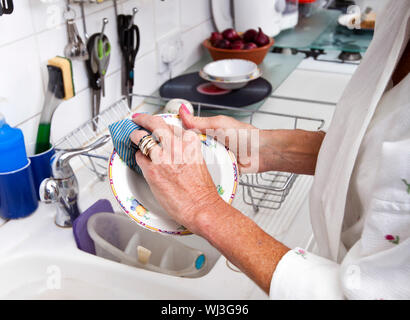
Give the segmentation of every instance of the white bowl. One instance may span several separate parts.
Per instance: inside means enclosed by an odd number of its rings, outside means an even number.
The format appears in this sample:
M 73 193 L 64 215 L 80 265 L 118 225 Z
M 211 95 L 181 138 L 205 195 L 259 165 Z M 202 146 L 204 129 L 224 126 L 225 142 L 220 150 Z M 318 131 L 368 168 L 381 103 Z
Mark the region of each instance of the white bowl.
M 213 78 L 208 75 L 202 70 L 199 72 L 200 77 L 204 79 L 205 80 L 212 82 L 216 87 L 227 90 L 232 90 L 239 89 L 246 86 L 249 82 L 258 78 L 262 75 L 262 73 L 258 67 L 255 72 L 246 79 L 236 80 L 217 80 Z
M 209 63 L 203 68 L 203 72 L 207 75 L 213 80 L 226 81 L 236 81 L 248 79 L 254 74 L 258 67 L 254 62 L 248 60 L 240 59 L 224 59 Z
M 114 149 L 110 158 L 108 171 L 109 175 L 109 180 L 113 194 L 123 211 L 134 221 L 139 225 L 152 231 L 173 235 L 186 235 L 191 234 L 191 232 L 171 218 L 156 200 L 143 176 L 130 169 L 122 160 Z M 199 135 L 203 144 L 202 147 L 203 156 L 210 174 L 217 190 L 221 198 L 226 202 L 230 204 L 233 200 L 235 195 L 238 182 L 237 162 L 235 156 L 220 143 L 211 137 L 203 135 Z M 161 116 L 168 124 L 180 127 L 183 127 L 178 115 L 173 114 L 157 115 Z M 168 195 L 172 198 L 172 193 Z

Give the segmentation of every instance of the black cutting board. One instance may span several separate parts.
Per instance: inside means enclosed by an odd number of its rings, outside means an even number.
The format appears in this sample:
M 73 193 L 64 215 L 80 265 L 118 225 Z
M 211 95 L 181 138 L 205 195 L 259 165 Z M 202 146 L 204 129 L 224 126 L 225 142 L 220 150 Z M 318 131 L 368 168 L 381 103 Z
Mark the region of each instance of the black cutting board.
M 161 97 L 170 99 L 177 98 L 185 99 L 192 102 L 241 108 L 260 102 L 267 98 L 272 93 L 272 86 L 266 79 L 261 78 L 251 81 L 244 87 L 222 95 L 208 95 L 200 93 L 197 89 L 201 84 L 207 83 L 209 82 L 201 78 L 197 72 L 193 73 L 185 74 L 169 80 L 162 85 L 159 90 L 159 93 Z

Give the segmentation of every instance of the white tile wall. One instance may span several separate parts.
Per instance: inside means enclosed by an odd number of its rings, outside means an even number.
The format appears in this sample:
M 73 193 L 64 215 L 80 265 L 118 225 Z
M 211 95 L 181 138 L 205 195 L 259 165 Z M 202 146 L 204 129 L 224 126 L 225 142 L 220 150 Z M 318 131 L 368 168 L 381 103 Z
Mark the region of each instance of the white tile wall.
M 164 1 L 160 0 L 154 0 L 155 6 L 155 13 L 156 29 L 155 27 L 157 37 L 160 38 L 164 36 L 169 33 L 171 33 L 179 28 L 180 21 L 179 14 L 179 9 L 178 5 L 180 0 L 168 0 Z
M 20 127 L 23 131 L 27 145 L 35 140 L 48 77 L 46 65 L 49 58 L 62 54 L 68 40 L 63 15 L 65 10 L 66 0 L 20 0 L 14 2 L 15 9 L 13 15 L 4 15 L 0 17 L 0 97 L 6 97 L 10 105 L 0 110 L 5 116 L 10 125 Z M 134 22 L 140 27 L 141 43 L 135 66 L 135 81 L 134 92 L 149 94 L 155 91 L 166 79 L 165 75 L 160 76 L 157 71 L 156 40 L 175 30 L 181 32 L 184 48 L 183 62 L 175 67 L 173 74 L 178 74 L 199 60 L 204 51 L 200 44 L 213 30 L 211 19 L 210 0 L 117 0 L 119 13 L 131 14 L 133 6 L 139 9 Z M 102 20 L 105 16 L 110 20 L 105 31 L 112 44 L 112 53 L 107 76 L 105 80 L 106 94 L 102 101 L 101 109 L 106 108 L 121 97 L 121 58 L 117 35 L 115 14 L 112 0 L 107 0 L 101 4 L 86 4 L 85 9 L 88 35 L 100 31 Z M 91 118 L 91 96 L 84 62 L 73 60 L 73 70 L 76 96 L 68 101 L 64 101 L 57 109 L 52 120 L 52 140 L 56 141 Z M 77 27 L 82 37 L 83 33 L 80 6 L 75 4 L 71 7 L 75 11 Z
M 186 0 L 180 0 L 180 25 L 183 30 L 186 30 L 195 26 L 210 19 L 211 17 L 211 5 L 210 1 Z

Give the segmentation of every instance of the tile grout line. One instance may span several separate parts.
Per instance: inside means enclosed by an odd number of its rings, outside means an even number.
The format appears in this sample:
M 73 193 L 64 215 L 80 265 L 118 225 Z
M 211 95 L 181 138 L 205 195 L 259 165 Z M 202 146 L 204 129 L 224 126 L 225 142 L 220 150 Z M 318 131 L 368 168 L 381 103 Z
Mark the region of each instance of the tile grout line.
M 36 32 L 34 32 L 28 35 L 0 45 L 0 49 L 31 38 L 34 37 L 34 41 L 36 46 L 37 51 L 35 59 L 39 60 L 39 64 L 41 67 L 41 58 L 39 52 L 39 47 L 38 36 L 51 31 L 64 27 L 65 23 L 56 24 L 53 28 L 49 28 Z M 182 34 L 186 34 L 199 27 L 208 23 L 211 21 L 211 18 L 207 18 L 207 19 L 184 30 L 180 29 Z M 23 125 L 31 121 L 40 115 L 41 115 L 41 111 L 18 123 L 16 126 L 18 127 Z M 97 15 L 106 10 L 114 9 L 113 5 L 103 8 L 99 9 L 94 12 L 88 14 L 85 18 Z M 156 46 L 150 50 L 137 57 L 136 62 L 156 52 Z M 29 2 L 29 8 L 31 20 L 32 28 L 35 29 L 35 25 L 33 17 L 36 15 L 33 12 L 33 4 Z M 115 75 L 122 71 L 122 67 L 120 67 L 106 75 L 108 79 Z M 119 1 L 119 8 L 123 9 L 125 4 L 130 2 L 131 0 L 125 1 Z M 47 86 L 44 80 L 42 74 L 41 78 L 42 86 L 44 93 L 46 89 L 45 86 Z M 87 86 L 76 93 L 79 94 L 91 89 Z M 81 24 L 81 16 L 75 19 Z M 155 21 L 155 11 L 153 11 L 153 18 Z M 43 71 L 40 69 L 40 74 Z
M 65 24 L 65 21 L 62 22 L 54 25 L 53 27 L 44 29 L 39 31 L 35 31 L 32 33 L 23 37 L 14 39 L 13 41 L 7 42 L 4 43 L 0 45 L 0 49 L 4 47 L 20 41 L 25 40 L 31 37 L 35 37 L 47 32 L 49 32 L 59 28 L 64 28 Z M 114 10 L 114 6 L 113 5 L 95 11 L 85 16 L 86 19 L 94 15 L 110 8 Z M 34 31 L 35 28 L 33 18 L 32 4 L 29 4 L 32 27 Z M 78 23 L 82 23 L 82 19 L 81 16 L 75 18 L 75 22 Z M 61 20 L 64 20 L 63 16 Z M 123 2 L 119 4 L 122 5 Z
M 41 114 L 41 111 L 15 125 L 17 127 L 18 127 L 22 125 L 31 120 L 37 116 Z M 122 71 L 122 68 L 121 67 L 107 74 L 107 79 L 108 79 L 112 76 Z M 152 50 L 147 52 L 143 54 L 136 59 L 136 62 L 141 59 L 155 52 L 155 49 Z M 80 90 L 76 92 L 76 96 L 77 95 L 91 89 L 88 85 L 87 87 Z
M 42 111 L 39 112 L 21 122 L 14 126 L 18 127 L 22 125 L 36 117 L 40 115 Z M 121 71 L 121 68 L 119 68 L 112 72 L 107 75 L 107 79 L 112 76 L 116 74 Z M 80 90 L 76 92 L 76 96 L 79 94 L 91 89 L 90 87 L 86 87 L 86 88 Z

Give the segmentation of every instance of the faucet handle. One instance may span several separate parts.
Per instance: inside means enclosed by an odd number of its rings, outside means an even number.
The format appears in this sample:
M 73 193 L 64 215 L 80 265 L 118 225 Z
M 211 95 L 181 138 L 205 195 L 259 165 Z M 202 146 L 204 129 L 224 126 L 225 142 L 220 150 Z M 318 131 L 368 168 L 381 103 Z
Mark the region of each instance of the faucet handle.
M 85 147 L 73 149 L 57 149 L 56 154 L 52 158 L 52 166 L 53 176 L 56 178 L 67 178 L 74 174 L 69 164 L 69 160 L 76 156 L 85 154 L 106 144 L 110 139 L 110 135 L 104 135 L 89 145 Z
M 110 140 L 110 135 L 104 135 L 91 144 L 87 146 L 82 148 L 70 149 L 58 149 L 58 151 L 56 155 L 54 160 L 59 162 L 61 166 L 63 166 L 67 165 L 69 160 L 78 155 L 81 155 L 87 153 L 104 145 Z
M 39 188 L 39 192 L 41 201 L 48 204 L 55 203 L 56 205 L 56 211 L 55 222 L 57 226 L 65 228 L 72 226 L 72 219 L 68 212 L 67 213 L 64 206 L 62 203 L 62 195 L 60 191 L 59 183 L 53 178 L 47 178 L 42 181 Z
M 40 200 L 43 202 L 48 204 L 57 202 L 59 200 L 60 194 L 59 188 L 57 182 L 52 178 L 47 178 L 42 181 L 39 188 Z
M 57 211 L 55 219 L 55 223 L 61 227 L 71 227 L 73 221 L 79 216 L 80 212 L 78 206 L 78 196 L 79 192 L 78 183 L 74 173 L 69 163 L 70 159 L 78 155 L 86 154 L 92 150 L 96 149 L 106 144 L 110 139 L 110 135 L 105 135 L 96 140 L 95 142 L 83 148 L 71 149 L 59 149 L 52 159 L 52 178 L 49 178 L 42 181 L 39 190 L 41 200 L 46 203 L 55 203 Z

